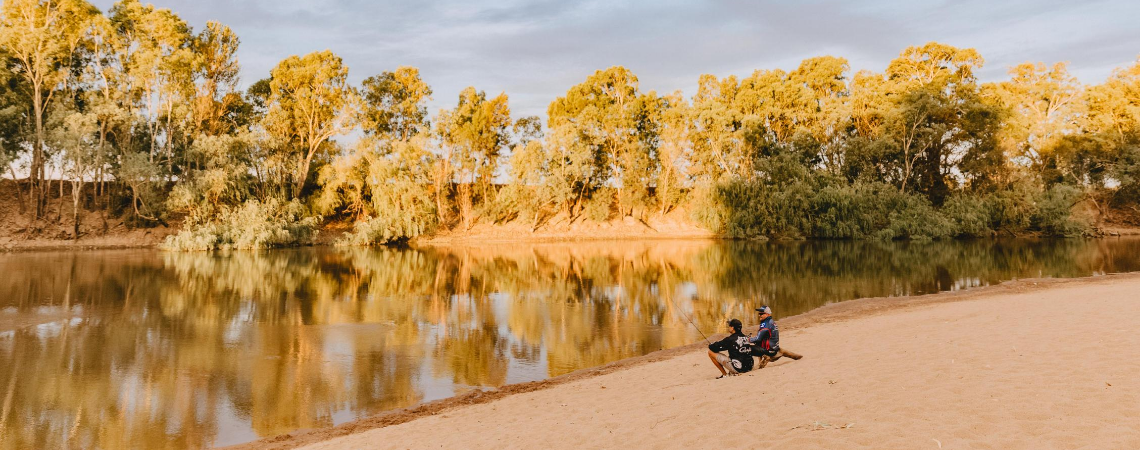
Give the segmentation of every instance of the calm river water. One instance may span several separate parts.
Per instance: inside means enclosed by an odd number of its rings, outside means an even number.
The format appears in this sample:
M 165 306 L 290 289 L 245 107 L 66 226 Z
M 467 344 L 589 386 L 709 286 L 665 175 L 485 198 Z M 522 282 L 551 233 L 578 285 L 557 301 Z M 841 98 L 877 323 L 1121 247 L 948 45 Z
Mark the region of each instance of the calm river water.
M 767 302 L 783 318 L 832 302 L 871 296 L 897 296 L 966 288 L 1026 277 L 1074 277 L 1140 270 L 1140 239 L 1106 240 L 1027 240 L 911 243 L 847 242 L 758 243 L 693 241 L 649 241 L 511 245 L 413 250 L 315 248 L 227 254 L 171 253 L 147 250 L 26 253 L 0 256 L 0 448 L 191 448 L 239 443 L 303 428 L 322 427 L 471 390 L 545 378 L 701 339 L 686 319 L 689 315 L 707 333 L 722 331 L 725 317 L 749 318 L 753 307 Z

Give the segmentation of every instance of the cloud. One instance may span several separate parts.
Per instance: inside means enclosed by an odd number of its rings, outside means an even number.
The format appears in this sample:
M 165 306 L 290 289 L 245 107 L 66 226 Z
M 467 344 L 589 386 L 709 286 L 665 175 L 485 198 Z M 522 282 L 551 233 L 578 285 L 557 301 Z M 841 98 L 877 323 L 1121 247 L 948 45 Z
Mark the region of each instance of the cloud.
M 507 92 L 515 115 L 544 115 L 548 103 L 595 70 L 622 64 L 638 74 L 643 89 L 665 92 L 681 89 L 692 95 L 700 73 L 745 75 L 760 68 L 793 68 L 804 58 L 828 53 L 850 59 L 853 69 L 882 70 L 904 47 L 936 40 L 953 45 L 977 48 L 988 61 L 980 75 L 985 79 L 1001 79 L 1010 65 L 1025 61 L 1071 61 L 1070 69 L 1085 82 L 1100 82 L 1116 67 L 1133 62 L 1140 51 L 1140 33 L 1134 33 L 1133 19 L 1140 16 L 1140 4 L 1126 1 L 917 1 L 913 2 L 816 0 L 586 1 L 404 1 L 200 0 L 195 2 L 155 1 L 159 6 L 172 8 L 198 30 L 209 20 L 218 20 L 232 27 L 242 39 L 240 54 L 245 85 L 266 76 L 273 65 L 290 55 L 329 48 L 344 58 L 355 81 L 401 65 L 416 65 L 435 92 L 432 109 L 452 106 L 458 93 L 469 84 L 492 93 Z M 102 0 L 96 5 L 107 10 L 111 2 Z

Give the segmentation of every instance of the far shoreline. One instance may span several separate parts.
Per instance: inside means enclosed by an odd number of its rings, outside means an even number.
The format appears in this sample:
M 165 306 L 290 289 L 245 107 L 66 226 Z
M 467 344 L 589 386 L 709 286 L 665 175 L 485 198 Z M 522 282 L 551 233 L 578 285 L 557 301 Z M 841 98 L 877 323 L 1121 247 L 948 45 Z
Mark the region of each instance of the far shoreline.
M 441 234 L 414 240 L 403 245 L 413 248 L 464 247 L 492 245 L 573 243 L 578 242 L 662 241 L 682 240 L 687 241 L 712 241 L 796 242 L 833 241 L 828 239 L 806 238 L 767 238 L 747 239 L 722 236 L 708 232 L 698 233 L 622 234 L 555 233 L 515 236 L 476 234 Z M 162 241 L 174 231 L 165 229 L 135 229 L 128 233 L 89 237 L 83 237 L 78 240 L 36 238 L 24 240 L 17 240 L 10 236 L 0 237 L 0 254 L 11 253 L 145 249 L 161 250 Z M 1140 227 L 1121 226 L 1105 228 L 1101 233 L 1083 236 L 1051 236 L 1038 233 L 1026 233 L 1007 236 L 1001 235 L 978 238 L 950 238 L 949 241 L 974 240 L 1039 239 L 1108 239 L 1140 236 Z M 313 247 L 340 248 L 373 248 L 369 247 L 343 247 L 335 244 L 335 240 L 340 237 L 339 233 L 333 237 L 319 236 L 315 242 L 305 245 L 240 251 L 258 251 Z M 869 241 L 856 239 L 841 239 L 850 242 Z M 934 242 L 925 240 L 910 240 L 910 242 Z

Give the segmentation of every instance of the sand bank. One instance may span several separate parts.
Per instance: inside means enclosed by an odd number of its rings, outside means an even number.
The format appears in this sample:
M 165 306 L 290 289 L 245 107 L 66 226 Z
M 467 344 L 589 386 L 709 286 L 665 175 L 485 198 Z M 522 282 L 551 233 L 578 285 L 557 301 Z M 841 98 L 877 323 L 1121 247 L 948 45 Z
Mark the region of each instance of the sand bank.
M 743 376 L 717 380 L 701 345 L 669 350 L 546 381 L 513 386 L 492 393 L 445 400 L 328 429 L 303 432 L 242 446 L 249 448 L 288 448 L 307 445 L 312 449 L 371 448 L 520 448 L 538 445 L 550 448 L 710 448 L 1140 448 L 1140 344 L 1135 327 L 1140 310 L 1140 275 L 1119 275 L 1073 280 L 1026 280 L 972 291 L 906 298 L 861 300 L 832 305 L 781 321 L 783 346 L 806 355 L 802 361 L 783 360 Z

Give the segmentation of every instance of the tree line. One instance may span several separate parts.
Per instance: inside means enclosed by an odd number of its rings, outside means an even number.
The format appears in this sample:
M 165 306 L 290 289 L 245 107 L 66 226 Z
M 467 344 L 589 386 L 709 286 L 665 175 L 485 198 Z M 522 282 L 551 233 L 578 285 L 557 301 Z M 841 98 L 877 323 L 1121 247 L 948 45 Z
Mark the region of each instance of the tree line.
M 428 114 L 432 91 L 414 67 L 397 67 L 350 85 L 348 66 L 330 50 L 289 57 L 243 91 L 239 86 L 238 37 L 226 26 L 213 21 L 197 32 L 170 10 L 122 0 L 104 14 L 84 0 L 8 0 L 1 6 L 0 45 L 6 64 L 0 70 L 0 160 L 16 183 L 21 211 L 37 221 L 62 221 L 63 201 L 69 201 L 76 238 L 83 209 L 121 216 L 139 227 L 181 218 L 183 230 L 166 244 L 183 249 L 250 248 L 304 243 L 327 220 L 353 224 L 344 243 L 362 245 L 397 242 L 442 230 L 465 230 L 477 223 L 520 221 L 536 231 L 557 216 L 566 220 L 650 219 L 676 211 L 727 237 L 936 238 L 1034 230 L 1052 234 L 1080 234 L 1116 211 L 1140 211 L 1140 62 L 1116 70 L 1103 84 L 1082 85 L 1063 64 L 1026 63 L 1011 68 L 1006 80 L 982 84 L 975 74 L 985 61 L 977 51 L 934 42 L 905 49 L 881 72 L 851 70 L 845 58 L 828 56 L 805 59 L 795 70 L 758 70 L 746 77 L 702 75 L 692 97 L 643 89 L 634 73 L 620 66 L 597 71 L 550 103 L 546 119 L 512 116 L 507 95 L 465 88 L 452 108 Z M 1094 224 L 1071 214 L 1078 203 L 1096 211 Z M 61 206 L 54 219 L 45 212 L 54 192 Z M 352 133 L 361 137 L 350 143 L 334 139 Z

